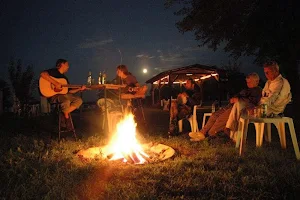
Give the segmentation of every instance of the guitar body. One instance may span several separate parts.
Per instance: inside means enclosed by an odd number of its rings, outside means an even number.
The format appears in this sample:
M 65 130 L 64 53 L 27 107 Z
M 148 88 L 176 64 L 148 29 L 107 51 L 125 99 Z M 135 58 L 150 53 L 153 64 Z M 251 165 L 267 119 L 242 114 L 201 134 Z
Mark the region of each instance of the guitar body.
M 68 92 L 68 87 L 63 87 L 62 90 L 56 90 L 53 84 L 41 77 L 39 80 L 39 86 L 41 94 L 46 97 L 51 97 L 57 94 L 67 94 Z M 59 78 L 58 78 L 50 77 L 63 85 L 67 85 L 68 84 L 66 80 L 67 79 Z

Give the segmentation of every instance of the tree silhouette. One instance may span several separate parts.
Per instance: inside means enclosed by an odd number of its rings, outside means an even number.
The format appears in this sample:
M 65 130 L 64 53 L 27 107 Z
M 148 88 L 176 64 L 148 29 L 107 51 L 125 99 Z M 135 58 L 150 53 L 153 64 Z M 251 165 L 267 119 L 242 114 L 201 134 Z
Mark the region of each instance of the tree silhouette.
M 9 63 L 8 69 L 10 82 L 11 82 L 13 92 L 16 98 L 20 101 L 21 107 L 22 108 L 24 104 L 28 104 L 33 98 L 33 93 L 35 87 L 36 89 L 36 81 L 34 80 L 34 76 L 33 67 L 29 64 L 23 72 L 22 62 L 19 58 L 16 63 L 15 60 L 11 59 Z
M 300 13 L 296 1 L 290 0 L 266 0 L 262 1 L 256 0 L 183 0 L 166 0 L 165 6 L 168 8 L 175 5 L 181 7 L 174 14 L 184 18 L 176 23 L 180 32 L 194 32 L 196 40 L 198 40 L 200 46 L 205 45 L 215 50 L 221 46 L 224 46 L 224 50 L 231 53 L 234 58 L 238 58 L 241 56 L 255 56 L 257 64 L 269 59 L 276 60 L 280 65 L 281 72 L 289 81 L 291 85 L 293 96 L 294 115 L 300 120 L 300 112 L 298 112 L 300 105 L 300 93 L 297 87 L 299 87 L 299 67 L 298 62 L 300 58 Z

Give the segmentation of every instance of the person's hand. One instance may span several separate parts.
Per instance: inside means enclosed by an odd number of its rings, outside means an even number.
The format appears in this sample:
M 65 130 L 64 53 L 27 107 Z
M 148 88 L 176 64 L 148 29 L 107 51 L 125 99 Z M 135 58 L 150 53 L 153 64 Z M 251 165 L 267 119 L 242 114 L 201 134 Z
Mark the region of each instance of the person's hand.
M 84 85 L 82 86 L 80 86 L 82 87 L 78 89 L 81 91 L 82 91 L 86 89 L 86 86 Z
M 253 106 L 250 106 L 246 108 L 245 109 L 248 116 L 254 116 L 254 110 L 257 109 Z
M 56 90 L 62 90 L 62 83 L 61 85 L 58 81 L 54 86 Z

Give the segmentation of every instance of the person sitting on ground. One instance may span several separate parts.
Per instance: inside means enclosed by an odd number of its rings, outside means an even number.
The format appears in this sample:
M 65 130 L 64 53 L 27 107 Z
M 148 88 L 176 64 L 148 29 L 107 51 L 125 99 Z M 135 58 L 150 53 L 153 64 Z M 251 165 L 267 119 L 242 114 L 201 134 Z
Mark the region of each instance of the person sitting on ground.
M 79 96 L 73 95 L 76 93 L 80 91 L 86 90 L 86 86 L 82 86 L 82 87 L 75 89 L 69 89 L 67 93 L 65 94 L 55 94 L 54 96 L 48 97 L 49 102 L 52 103 L 59 103 L 60 105 L 65 118 L 68 119 L 71 112 L 80 107 L 83 101 L 82 100 Z M 54 91 L 61 91 L 63 83 L 58 81 L 63 78 L 69 84 L 68 78 L 65 75 L 69 68 L 69 64 L 67 60 L 63 59 L 58 59 L 56 63 L 56 67 L 41 72 L 40 77 L 46 80 L 54 86 Z M 41 86 L 40 84 L 40 88 L 41 90 Z
M 250 73 L 246 78 L 247 85 L 247 89 L 244 89 L 241 91 L 236 95 L 230 99 L 230 103 L 226 106 L 219 109 L 218 111 L 214 112 L 205 125 L 199 132 L 193 132 L 189 133 L 190 138 L 191 136 L 191 141 L 199 141 L 204 140 L 206 136 L 208 136 L 215 137 L 219 132 L 223 131 L 231 113 L 233 113 L 233 107 L 239 102 L 245 106 L 250 107 L 257 106 L 261 98 L 262 90 L 258 85 L 259 83 L 259 77 L 257 73 Z
M 269 61 L 271 62 L 267 62 L 263 65 L 264 69 L 265 77 L 266 75 L 267 81 L 263 89 L 262 96 L 260 103 L 262 104 L 266 104 L 267 106 L 267 116 L 274 116 L 282 114 L 286 106 L 291 100 L 292 97 L 290 85 L 287 79 L 283 78 L 279 71 L 279 65 L 274 61 Z
M 185 87 L 186 91 L 177 95 L 177 100 L 173 102 L 171 102 L 170 117 L 169 132 L 168 131 L 169 136 L 177 135 L 178 134 L 178 130 L 177 125 L 179 120 L 186 118 L 187 118 L 192 114 L 193 108 L 196 105 L 200 105 L 202 99 L 201 90 L 201 89 L 195 82 L 192 78 L 189 78 L 186 82 Z

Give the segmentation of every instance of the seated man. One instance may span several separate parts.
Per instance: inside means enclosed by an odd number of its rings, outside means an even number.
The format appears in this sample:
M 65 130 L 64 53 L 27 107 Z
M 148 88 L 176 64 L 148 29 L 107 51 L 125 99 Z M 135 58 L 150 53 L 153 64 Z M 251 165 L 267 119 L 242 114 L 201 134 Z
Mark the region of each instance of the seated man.
M 47 90 L 51 91 L 52 95 L 50 96 L 46 96 L 48 99 L 50 103 L 59 103 L 61 106 L 61 108 L 65 118 L 68 119 L 71 112 L 80 107 L 82 103 L 82 99 L 74 94 L 78 92 L 86 89 L 85 85 L 80 88 L 74 89 L 69 89 L 64 93 L 63 89 L 63 85 L 65 84 L 69 84 L 68 78 L 65 75 L 69 68 L 69 64 L 67 60 L 63 59 L 58 59 L 56 63 L 56 67 L 54 68 L 48 69 L 41 72 L 40 77 L 41 77 L 43 82 L 40 81 L 40 85 L 39 85 L 41 94 L 43 95 L 43 90 Z M 50 84 L 47 84 L 41 85 L 41 83 L 45 82 L 43 80 Z M 51 88 L 51 84 L 52 84 L 54 88 Z
M 291 101 L 292 95 L 290 89 L 290 85 L 287 79 L 283 78 L 279 71 L 279 67 L 277 63 L 273 61 L 271 62 L 267 62 L 263 65 L 264 69 L 265 77 L 266 75 L 267 81 L 263 89 L 261 101 L 260 103 L 262 104 L 266 104 L 267 106 L 267 116 L 277 115 L 283 112 L 287 104 Z
M 228 120 L 234 106 L 239 102 L 245 106 L 248 107 L 252 107 L 258 105 L 261 95 L 262 89 L 258 86 L 259 82 L 259 77 L 257 73 L 251 73 L 246 77 L 247 87 L 249 88 L 243 90 L 236 95 L 230 99 L 230 103 L 226 106 L 213 113 L 206 124 L 199 132 L 193 133 L 194 132 L 189 133 L 190 138 L 191 136 L 191 141 L 199 141 L 203 140 L 207 136 L 216 136 L 217 133 L 224 130 L 227 120 Z M 228 134 L 227 132 L 224 133 Z
M 183 118 L 187 118 L 192 114 L 193 106 L 195 105 L 199 105 L 201 102 L 201 88 L 196 84 L 192 78 L 191 78 L 187 80 L 185 85 L 186 91 L 182 93 L 178 94 L 176 102 L 171 102 L 170 119 L 169 130 L 168 134 L 171 136 L 177 134 L 178 130 L 177 131 L 177 126 L 178 120 L 185 119 Z
M 267 104 L 267 110 L 266 115 L 269 116 L 278 115 L 284 111 L 286 105 L 290 102 L 291 98 L 290 85 L 288 81 L 284 78 L 283 78 L 279 72 L 279 67 L 277 63 L 273 61 L 264 64 L 264 72 L 267 79 L 268 79 L 262 92 L 262 97 L 259 104 Z M 237 127 L 239 118 L 241 114 L 241 110 L 245 107 L 241 102 L 237 102 L 233 109 L 227 122 L 225 132 L 230 132 L 230 130 L 237 131 Z

